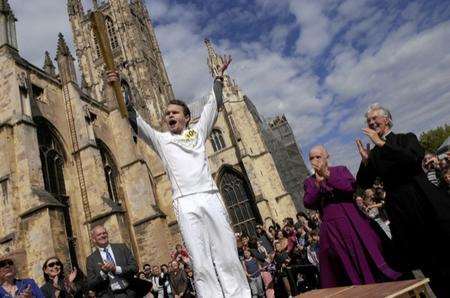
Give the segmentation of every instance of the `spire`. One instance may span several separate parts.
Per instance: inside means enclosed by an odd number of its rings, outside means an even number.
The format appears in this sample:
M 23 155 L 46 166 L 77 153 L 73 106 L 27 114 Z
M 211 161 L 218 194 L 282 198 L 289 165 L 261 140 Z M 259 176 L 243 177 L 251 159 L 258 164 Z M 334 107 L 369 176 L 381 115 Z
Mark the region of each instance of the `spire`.
M 52 76 L 55 76 L 56 74 L 55 69 L 56 69 L 53 63 L 49 53 L 48 51 L 45 51 L 45 56 L 44 63 L 43 67 L 44 71 Z
M 57 52 L 56 57 L 58 60 L 59 56 L 71 56 L 70 50 L 69 49 L 65 41 L 64 37 L 62 33 L 59 33 L 58 37 Z
M 215 52 L 215 49 L 214 49 L 212 44 L 208 38 L 204 38 L 206 39 L 204 41 L 207 48 L 208 54 L 207 63 L 211 73 L 213 77 L 219 74 L 219 69 L 223 62 L 223 58 Z
M 77 14 L 83 14 L 83 7 L 81 1 L 82 0 L 67 0 L 67 8 L 69 17 L 73 16 Z
M 63 84 L 67 84 L 67 83 L 71 82 L 76 84 L 77 82 L 75 69 L 74 60 L 66 43 L 63 35 L 59 32 L 58 39 L 57 52 L 56 56 L 56 60 L 58 64 L 60 78 Z
M 0 0 L 0 12 L 4 13 L 5 12 L 12 12 L 11 8 L 8 2 L 8 0 Z
M 15 23 L 17 20 L 14 15 L 12 10 L 7 0 L 0 0 L 0 47 L 4 45 L 8 45 L 13 48 L 17 50 L 18 49 L 17 42 Z

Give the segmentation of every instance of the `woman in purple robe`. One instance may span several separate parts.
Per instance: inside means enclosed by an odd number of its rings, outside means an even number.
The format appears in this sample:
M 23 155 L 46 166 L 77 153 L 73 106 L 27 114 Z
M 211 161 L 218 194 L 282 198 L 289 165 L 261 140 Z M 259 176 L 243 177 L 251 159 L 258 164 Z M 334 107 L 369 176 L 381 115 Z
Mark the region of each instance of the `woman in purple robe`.
M 305 190 L 304 203 L 307 208 L 320 210 L 322 221 L 320 229 L 320 238 L 319 261 L 321 284 L 323 288 L 341 286 L 374 283 L 398 279 L 402 275 L 395 271 L 387 264 L 382 252 L 382 243 L 379 236 L 372 227 L 368 219 L 360 212 L 353 199 L 353 194 L 355 190 L 355 180 L 349 170 L 344 166 L 328 167 L 328 160 L 329 156 L 324 146 L 315 146 L 310 150 L 309 158 L 315 174 L 306 179 L 304 185 Z

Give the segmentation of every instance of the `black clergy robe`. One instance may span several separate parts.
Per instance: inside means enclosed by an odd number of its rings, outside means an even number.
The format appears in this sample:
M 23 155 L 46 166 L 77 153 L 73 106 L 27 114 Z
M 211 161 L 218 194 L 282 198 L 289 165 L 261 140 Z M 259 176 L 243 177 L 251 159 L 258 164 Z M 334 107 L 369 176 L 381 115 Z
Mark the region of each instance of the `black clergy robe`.
M 450 293 L 450 246 L 446 243 L 450 243 L 450 197 L 444 192 L 430 183 L 423 171 L 421 165 L 424 155 L 424 151 L 414 133 L 400 134 L 390 133 L 386 137 L 386 144 L 381 147 L 375 146 L 370 152 L 367 165 L 361 163 L 357 176 L 357 184 L 364 189 L 372 187 L 377 176 L 383 181 L 386 192 L 385 207 L 390 223 L 392 238 L 391 262 L 395 269 L 402 271 L 408 271 L 419 268 L 432 279 L 433 289 L 438 293 Z

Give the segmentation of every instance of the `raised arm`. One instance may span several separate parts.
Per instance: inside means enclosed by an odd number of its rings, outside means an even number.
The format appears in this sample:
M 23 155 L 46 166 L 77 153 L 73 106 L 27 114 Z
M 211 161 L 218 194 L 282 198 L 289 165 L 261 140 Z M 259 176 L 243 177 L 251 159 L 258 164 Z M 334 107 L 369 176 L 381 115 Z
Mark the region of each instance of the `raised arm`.
M 215 77 L 213 87 L 209 95 L 208 100 L 204 107 L 199 120 L 197 126 L 203 135 L 207 138 L 211 132 L 214 125 L 217 119 L 219 109 L 223 106 L 223 74 L 230 64 L 232 60 L 230 56 L 226 57 L 224 62 L 220 69 L 220 75 Z
M 142 118 L 133 106 L 133 102 L 130 102 L 128 98 L 126 98 L 126 105 L 128 113 L 128 120 L 135 134 L 142 138 L 146 143 L 152 147 L 159 153 L 159 133 L 155 130 L 146 122 Z M 106 78 L 108 83 L 111 84 L 115 82 L 120 80 L 118 71 L 114 71 L 112 72 L 108 72 Z

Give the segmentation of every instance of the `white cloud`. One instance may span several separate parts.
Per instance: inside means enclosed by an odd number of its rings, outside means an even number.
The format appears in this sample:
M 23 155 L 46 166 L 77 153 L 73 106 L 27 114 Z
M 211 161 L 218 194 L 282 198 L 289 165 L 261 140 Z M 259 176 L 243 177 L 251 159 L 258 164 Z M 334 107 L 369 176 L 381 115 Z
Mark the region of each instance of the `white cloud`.
M 448 50 L 450 43 L 450 22 L 446 22 L 425 31 L 418 33 L 413 32 L 411 24 L 407 24 L 391 34 L 376 54 L 364 53 L 356 57 L 354 52 L 347 51 L 337 55 L 335 63 L 336 67 L 326 79 L 326 86 L 331 90 L 344 99 L 359 97 L 359 105 L 367 104 L 371 101 L 377 101 L 391 108 L 401 129 L 416 131 L 441 123 L 446 119 L 445 114 L 450 115 L 450 109 L 448 92 L 450 88 L 450 54 Z M 345 129 L 352 125 L 353 118 L 340 128 Z M 431 118 L 435 118 L 434 122 Z
M 360 159 L 353 144 L 353 139 L 361 136 L 360 130 L 363 125 L 363 114 L 369 103 L 376 101 L 392 109 L 396 131 L 412 131 L 418 133 L 449 121 L 450 106 L 450 23 L 438 20 L 450 9 L 450 5 L 425 9 L 423 2 L 411 1 L 405 9 L 399 10 L 392 2 L 387 9 L 378 9 L 378 1 L 302 0 L 256 0 L 254 10 L 239 14 L 239 10 L 226 11 L 218 15 L 209 15 L 208 9 L 164 0 L 146 0 L 147 6 L 156 25 L 157 36 L 168 72 L 177 97 L 188 100 L 199 99 L 209 91 L 211 79 L 206 63 L 206 51 L 202 38 L 209 36 L 226 36 L 230 37 L 212 40 L 219 54 L 233 54 L 234 60 L 229 72 L 263 115 L 286 114 L 297 138 L 306 150 L 313 144 L 324 143 L 332 154 L 333 164 L 346 164 L 354 171 Z M 54 56 L 58 32 L 62 31 L 70 45 L 72 40 L 66 9 L 66 1 L 58 0 L 25 1 L 9 0 L 17 15 L 20 53 L 37 66 L 43 65 L 43 52 L 48 49 Z M 232 21 L 245 31 L 245 21 L 255 22 L 267 15 L 276 20 L 269 32 L 263 32 L 256 38 L 238 42 L 232 38 L 237 32 L 223 32 L 223 23 L 232 16 Z M 296 51 L 288 55 L 282 51 L 290 45 L 287 37 L 298 28 L 301 32 L 294 44 Z M 290 17 L 294 22 L 286 22 Z
M 66 1 L 56 0 L 25 1 L 21 0 L 8 0 L 18 20 L 16 25 L 18 40 L 20 54 L 38 67 L 42 67 L 44 60 L 44 52 L 48 49 L 53 58 L 55 54 L 57 43 L 57 37 L 59 32 L 63 33 L 68 44 L 72 49 L 72 38 L 66 8 Z
M 291 12 L 295 15 L 300 26 L 301 31 L 300 36 L 296 43 L 298 53 L 313 56 L 313 57 L 319 55 L 329 44 L 332 38 L 330 28 L 330 23 L 328 18 L 323 13 L 323 1 L 315 0 L 292 0 L 290 3 Z

